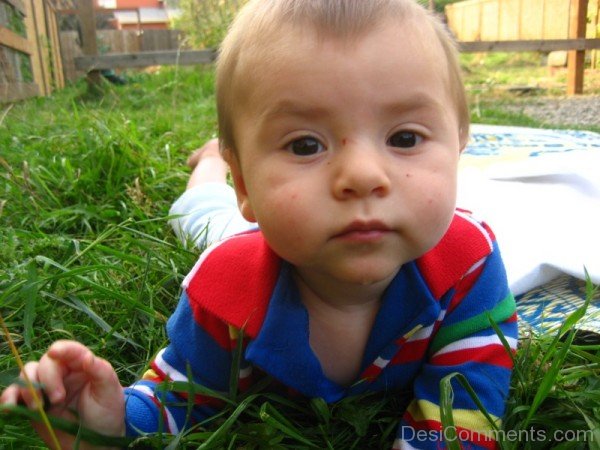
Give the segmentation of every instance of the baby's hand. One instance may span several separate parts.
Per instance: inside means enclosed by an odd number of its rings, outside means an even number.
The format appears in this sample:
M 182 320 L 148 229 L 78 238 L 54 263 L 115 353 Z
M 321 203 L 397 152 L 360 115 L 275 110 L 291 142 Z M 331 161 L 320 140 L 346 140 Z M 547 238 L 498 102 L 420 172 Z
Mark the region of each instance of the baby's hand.
M 201 147 L 197 149 L 188 157 L 187 164 L 193 171 L 203 157 L 214 157 L 221 158 L 219 147 L 219 143 L 218 139 L 214 138 L 208 141 Z
M 41 385 L 51 405 L 46 405 L 47 414 L 71 420 L 76 419 L 71 410 L 76 410 L 81 424 L 85 427 L 107 436 L 124 436 L 124 396 L 116 372 L 106 360 L 96 357 L 87 347 L 75 341 L 56 341 L 48 350 L 39 361 L 26 364 L 25 371 L 30 381 Z M 15 404 L 22 402 L 32 409 L 37 406 L 27 387 L 14 384 L 6 389 L 0 397 L 0 404 Z M 63 449 L 73 448 L 75 437 L 62 432 L 55 431 Z M 34 427 L 47 444 L 50 445 L 50 437 L 45 427 L 39 423 L 33 423 Z M 90 448 L 81 444 L 79 448 Z

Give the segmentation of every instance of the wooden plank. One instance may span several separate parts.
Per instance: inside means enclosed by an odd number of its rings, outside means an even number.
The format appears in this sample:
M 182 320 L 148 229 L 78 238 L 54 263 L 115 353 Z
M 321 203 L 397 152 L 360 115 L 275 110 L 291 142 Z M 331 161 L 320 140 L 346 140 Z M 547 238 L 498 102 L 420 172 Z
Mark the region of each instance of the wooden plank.
M 585 63 L 585 50 L 569 50 L 567 61 L 567 95 L 583 94 L 584 69 Z M 585 38 L 586 28 L 586 23 L 588 0 L 572 0 L 569 31 L 569 38 Z
M 499 7 L 498 2 L 494 1 L 482 3 L 481 13 L 482 17 L 481 22 L 481 41 L 489 41 L 498 40 L 499 32 Z
M 0 84 L 0 103 L 5 102 L 12 102 L 40 95 L 39 89 L 36 83 L 21 83 L 17 82 L 17 83 Z
M 52 85 L 51 64 L 48 46 L 48 33 L 46 25 L 46 21 L 44 0 L 33 0 L 36 31 L 35 38 L 39 41 L 37 45 L 42 68 L 43 83 L 40 87 L 44 95 L 49 95 L 52 91 Z
M 121 68 L 126 68 L 145 67 L 159 65 L 188 65 L 205 64 L 214 62 L 216 58 L 216 52 L 211 50 L 181 51 L 173 50 L 169 51 L 143 52 L 138 53 L 116 54 L 107 54 L 94 57 L 89 56 L 75 57 L 75 67 L 80 70 L 97 70 Z
M 66 81 L 75 81 L 86 74 L 76 70 L 74 62 L 74 58 L 82 55 L 81 47 L 77 44 L 78 36 L 76 31 L 62 31 L 60 33 L 61 51 L 64 69 L 64 73 Z
M 26 39 L 7 28 L 0 25 L 0 44 L 11 48 L 24 53 L 32 54 L 34 49 L 31 43 Z
M 52 8 L 45 1 L 46 20 L 46 25 L 48 32 L 48 38 L 51 50 L 52 64 L 53 69 L 52 74 L 52 80 L 55 89 L 60 89 L 65 86 L 62 62 L 62 58 L 60 48 L 60 42 L 58 36 L 58 25 L 55 10 Z
M 98 52 L 96 38 L 96 24 L 94 6 L 94 0 L 76 0 L 77 8 L 81 29 L 82 49 L 85 56 L 94 57 Z M 88 74 L 87 79 L 89 87 L 93 88 L 101 84 L 101 78 L 100 73 L 92 69 Z
M 97 55 L 96 30 L 95 14 L 93 0 L 77 0 L 78 14 L 81 28 L 82 50 L 85 55 Z
M 528 40 L 543 39 L 543 22 L 544 0 L 536 2 L 528 0 L 521 3 L 520 27 L 519 38 L 521 40 Z
M 561 0 L 544 0 L 543 17 L 543 30 L 542 35 L 537 38 L 544 39 L 565 39 L 571 37 L 568 32 L 569 24 L 569 1 Z
M 41 49 L 39 47 L 39 42 L 37 38 L 37 28 L 35 18 L 34 7 L 33 0 L 25 0 L 26 11 L 25 18 L 25 22 L 28 39 L 32 47 L 31 56 L 30 58 L 32 73 L 34 81 L 38 86 L 40 95 L 46 95 L 44 87 L 44 79 L 42 63 L 40 56 Z
M 459 42 L 458 41 L 459 51 L 464 52 L 512 52 L 533 51 L 546 52 L 558 50 L 574 50 L 583 51 L 593 49 L 600 49 L 600 39 L 556 39 L 552 40 L 526 40 L 504 41 Z

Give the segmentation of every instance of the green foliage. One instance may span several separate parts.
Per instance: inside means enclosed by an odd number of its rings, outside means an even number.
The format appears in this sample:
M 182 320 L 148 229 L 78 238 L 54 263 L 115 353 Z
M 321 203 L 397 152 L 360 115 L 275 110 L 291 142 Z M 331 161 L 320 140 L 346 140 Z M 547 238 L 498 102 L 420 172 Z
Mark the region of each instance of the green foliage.
M 5 27 L 17 34 L 23 37 L 26 37 L 26 27 L 23 14 L 19 10 L 9 3 L 4 2 L 0 2 L 0 25 Z
M 195 48 L 218 48 L 227 31 L 229 25 L 233 19 L 236 13 L 247 0 L 180 0 L 181 15 L 175 22 L 175 27 L 183 31 L 189 41 L 189 45 Z
M 455 3 L 462 0 L 433 0 L 433 5 L 436 11 L 443 14 L 445 6 L 449 4 Z M 428 8 L 429 8 L 431 4 L 431 0 L 418 0 L 418 4 L 419 3 Z

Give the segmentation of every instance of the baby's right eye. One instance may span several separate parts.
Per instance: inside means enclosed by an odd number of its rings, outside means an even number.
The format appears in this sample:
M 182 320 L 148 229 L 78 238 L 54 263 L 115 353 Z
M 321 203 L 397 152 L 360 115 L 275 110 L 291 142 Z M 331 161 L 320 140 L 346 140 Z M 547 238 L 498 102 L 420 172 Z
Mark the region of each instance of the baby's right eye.
M 314 155 L 320 153 L 326 149 L 316 138 L 306 136 L 296 139 L 288 144 L 286 147 L 287 150 L 298 156 L 309 156 Z

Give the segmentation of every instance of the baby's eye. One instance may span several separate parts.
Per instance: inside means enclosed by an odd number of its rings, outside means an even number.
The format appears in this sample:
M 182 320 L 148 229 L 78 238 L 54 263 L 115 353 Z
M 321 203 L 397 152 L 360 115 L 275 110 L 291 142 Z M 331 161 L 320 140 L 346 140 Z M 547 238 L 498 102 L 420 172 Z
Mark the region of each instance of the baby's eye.
M 325 150 L 325 148 L 317 139 L 310 137 L 302 137 L 293 141 L 286 146 L 286 149 L 290 151 L 295 155 L 300 156 L 308 156 L 317 154 Z
M 409 148 L 413 147 L 417 145 L 422 141 L 422 137 L 415 132 L 407 131 L 401 131 L 394 134 L 388 139 L 387 144 L 392 147 L 403 148 Z

